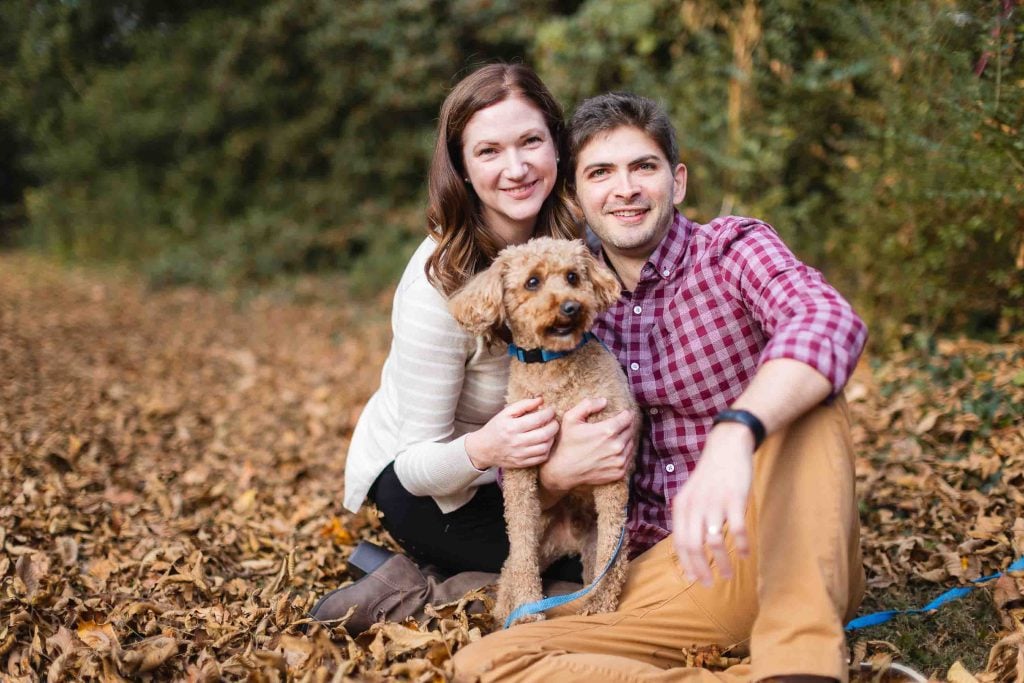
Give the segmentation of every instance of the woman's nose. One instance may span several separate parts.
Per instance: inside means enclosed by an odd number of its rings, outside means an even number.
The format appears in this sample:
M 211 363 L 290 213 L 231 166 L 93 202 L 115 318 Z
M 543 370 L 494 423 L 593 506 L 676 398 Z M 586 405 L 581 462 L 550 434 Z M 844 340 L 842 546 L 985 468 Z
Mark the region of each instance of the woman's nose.
M 520 150 L 513 148 L 508 151 L 506 159 L 506 174 L 511 178 L 520 178 L 527 174 L 528 165 L 524 156 Z

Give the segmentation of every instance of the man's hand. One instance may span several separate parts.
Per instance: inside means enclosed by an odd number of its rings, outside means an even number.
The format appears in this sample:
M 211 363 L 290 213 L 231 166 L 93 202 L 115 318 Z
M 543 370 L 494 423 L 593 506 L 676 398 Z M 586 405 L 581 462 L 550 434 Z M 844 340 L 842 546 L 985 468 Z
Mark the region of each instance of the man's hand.
M 564 414 L 559 437 L 548 459 L 540 468 L 540 482 L 543 507 L 549 507 L 570 490 L 581 485 L 604 485 L 623 479 L 629 470 L 635 450 L 635 444 L 632 432 L 633 416 L 632 411 L 624 411 L 607 419 L 591 423 L 588 418 L 604 409 L 608 401 L 603 398 L 583 400 Z
M 505 468 L 521 468 L 537 466 L 546 460 L 559 428 L 554 412 L 551 408 L 543 407 L 541 398 L 531 398 L 518 401 L 507 406 L 492 418 L 480 429 L 467 435 L 465 445 L 471 464 L 478 469 L 484 470 L 495 466 Z
M 714 558 L 720 575 L 724 580 L 732 577 L 732 568 L 726 550 L 724 524 L 728 523 L 728 534 L 736 551 L 743 557 L 750 551 L 746 526 L 745 513 L 752 479 L 754 437 L 746 426 L 734 423 L 720 423 L 710 432 L 699 463 L 681 491 L 672 502 L 673 528 L 673 541 L 682 567 L 687 577 L 700 581 L 705 585 L 711 585 L 713 578 L 708 559 L 708 551 Z

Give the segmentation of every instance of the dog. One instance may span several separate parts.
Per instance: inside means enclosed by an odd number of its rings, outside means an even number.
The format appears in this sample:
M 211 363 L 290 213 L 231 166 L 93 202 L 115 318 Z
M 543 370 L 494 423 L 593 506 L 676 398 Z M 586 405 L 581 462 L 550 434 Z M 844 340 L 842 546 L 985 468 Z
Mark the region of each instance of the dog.
M 605 397 L 608 405 L 589 421 L 601 420 L 628 409 L 634 411 L 633 436 L 639 432 L 639 413 L 618 360 L 588 331 L 597 315 L 616 302 L 622 289 L 612 271 L 596 259 L 582 241 L 544 237 L 502 249 L 488 269 L 477 274 L 449 299 L 449 308 L 456 320 L 468 331 L 492 339 L 506 325 L 515 346 L 526 350 L 523 357 L 512 358 L 506 399 L 508 403 L 531 397 L 543 397 L 544 405 L 552 408 L 560 422 L 565 412 L 586 398 Z M 538 495 L 538 467 L 503 471 L 503 488 L 510 552 L 500 576 L 494 615 L 503 622 L 518 605 L 542 599 L 541 572 L 559 557 L 580 553 L 583 565 L 583 577 L 588 586 L 614 556 L 625 527 L 629 477 L 609 485 L 581 487 L 572 491 L 549 509 L 542 512 Z M 593 589 L 578 612 L 595 613 L 615 610 L 627 568 L 623 550 L 598 586 Z M 535 357 L 566 354 L 546 362 L 526 362 Z M 544 614 L 524 616 L 516 621 L 542 621 Z

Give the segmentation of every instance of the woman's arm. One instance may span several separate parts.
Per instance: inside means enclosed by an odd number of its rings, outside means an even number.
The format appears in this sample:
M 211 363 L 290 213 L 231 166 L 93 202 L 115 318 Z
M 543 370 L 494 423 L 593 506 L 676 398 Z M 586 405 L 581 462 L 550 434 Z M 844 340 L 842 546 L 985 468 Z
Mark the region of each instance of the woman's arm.
M 517 467 L 536 465 L 545 459 L 558 428 L 552 410 L 538 407 L 539 401 L 521 401 L 500 411 L 478 430 L 455 438 L 455 414 L 465 387 L 466 367 L 473 355 L 481 353 L 476 339 L 461 329 L 448 311 L 446 302 L 425 279 L 418 279 L 397 298 L 392 355 L 400 431 L 395 470 L 402 484 L 414 495 L 449 496 L 466 488 L 487 469 L 494 466 Z M 504 395 L 505 373 L 495 379 L 501 386 L 490 385 L 499 398 Z

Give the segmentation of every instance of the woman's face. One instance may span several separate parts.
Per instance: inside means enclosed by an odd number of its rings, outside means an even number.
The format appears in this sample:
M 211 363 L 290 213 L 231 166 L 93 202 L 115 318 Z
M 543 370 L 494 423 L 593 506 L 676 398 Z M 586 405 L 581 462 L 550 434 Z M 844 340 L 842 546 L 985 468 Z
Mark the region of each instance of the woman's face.
M 541 111 L 523 97 L 514 96 L 474 113 L 468 122 L 462 136 L 463 161 L 470 184 L 481 202 L 484 220 L 494 235 L 508 244 L 522 242 L 530 237 L 543 203 L 554 187 L 557 176 L 556 146 Z

